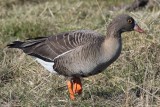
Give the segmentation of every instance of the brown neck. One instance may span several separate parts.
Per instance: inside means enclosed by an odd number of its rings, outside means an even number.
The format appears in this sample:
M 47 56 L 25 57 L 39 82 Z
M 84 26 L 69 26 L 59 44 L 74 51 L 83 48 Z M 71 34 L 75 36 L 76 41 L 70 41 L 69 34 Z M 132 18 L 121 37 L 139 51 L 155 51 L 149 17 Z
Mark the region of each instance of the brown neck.
M 111 37 L 106 38 L 102 45 L 102 52 L 104 56 L 104 59 L 107 58 L 107 60 L 112 60 L 112 57 L 114 59 L 118 58 L 119 54 L 120 55 L 122 47 L 122 42 L 121 38 L 118 38 L 110 36 Z
M 117 50 L 120 50 L 121 52 L 122 44 L 121 33 L 122 33 L 119 28 L 118 28 L 116 23 L 112 24 L 112 23 L 108 26 L 107 31 L 107 32 L 105 40 L 103 44 L 104 48 L 104 50 L 108 50 L 106 52 L 108 51 L 112 53 L 113 53 Z
M 111 38 L 115 38 L 120 39 L 121 37 L 121 31 L 117 26 L 119 25 L 110 23 L 107 29 L 106 39 Z

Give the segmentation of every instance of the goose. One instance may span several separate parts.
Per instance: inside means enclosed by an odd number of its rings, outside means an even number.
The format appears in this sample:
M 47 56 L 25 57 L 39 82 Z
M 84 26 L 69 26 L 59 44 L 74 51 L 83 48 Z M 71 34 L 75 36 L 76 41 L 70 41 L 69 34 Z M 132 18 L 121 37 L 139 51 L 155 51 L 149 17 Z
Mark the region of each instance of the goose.
M 134 19 L 130 16 L 126 14 L 120 14 L 112 20 L 112 21 L 107 28 L 107 31 L 106 36 L 103 35 L 91 30 L 78 30 L 67 32 L 60 33 L 52 36 L 44 37 L 40 37 L 29 39 L 23 42 L 24 41 L 15 41 L 10 44 L 6 45 L 10 48 L 17 48 L 23 50 L 23 52 L 31 56 L 35 57 L 37 62 L 38 62 L 45 68 L 52 73 L 62 75 L 66 77 L 68 77 L 67 82 L 67 83 L 70 99 L 73 100 L 75 99 L 75 94 L 81 94 L 82 92 L 82 87 L 81 78 L 90 76 L 95 75 L 102 72 L 117 59 L 120 55 L 122 48 L 122 40 L 121 35 L 123 32 L 136 31 L 141 33 L 145 32 L 138 25 Z

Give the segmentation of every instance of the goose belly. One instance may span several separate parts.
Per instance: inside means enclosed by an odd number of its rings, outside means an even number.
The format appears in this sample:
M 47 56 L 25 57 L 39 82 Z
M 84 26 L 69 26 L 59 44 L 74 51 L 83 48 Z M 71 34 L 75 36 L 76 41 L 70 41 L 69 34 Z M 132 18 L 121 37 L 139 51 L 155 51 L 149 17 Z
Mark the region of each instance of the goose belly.
M 91 57 L 89 56 L 85 58 L 84 57 L 80 57 L 72 58 L 75 56 L 69 57 L 68 55 L 65 59 L 64 56 L 62 61 L 59 57 L 59 59 L 55 60 L 55 64 L 54 66 L 55 72 L 56 70 L 59 74 L 67 76 L 78 76 L 85 77 L 99 73 L 107 67 L 105 63 L 100 61 L 104 61 L 102 60 L 100 60 L 99 57 Z

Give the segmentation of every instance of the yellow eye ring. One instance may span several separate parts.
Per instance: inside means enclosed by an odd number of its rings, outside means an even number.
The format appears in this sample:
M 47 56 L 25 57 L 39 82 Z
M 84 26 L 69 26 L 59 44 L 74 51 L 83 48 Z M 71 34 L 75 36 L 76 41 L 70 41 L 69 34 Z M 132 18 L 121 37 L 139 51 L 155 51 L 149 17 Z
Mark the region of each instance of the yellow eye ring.
M 128 23 L 130 23 L 131 25 L 132 21 L 131 19 L 130 19 L 128 19 Z

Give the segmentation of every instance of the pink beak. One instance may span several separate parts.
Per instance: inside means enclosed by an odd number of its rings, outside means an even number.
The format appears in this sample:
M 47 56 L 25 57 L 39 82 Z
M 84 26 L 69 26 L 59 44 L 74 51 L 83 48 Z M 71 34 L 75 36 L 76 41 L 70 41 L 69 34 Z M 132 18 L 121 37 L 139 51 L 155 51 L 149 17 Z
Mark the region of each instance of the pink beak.
M 135 24 L 134 29 L 136 31 L 140 33 L 144 33 L 144 30 L 140 28 L 137 24 Z

